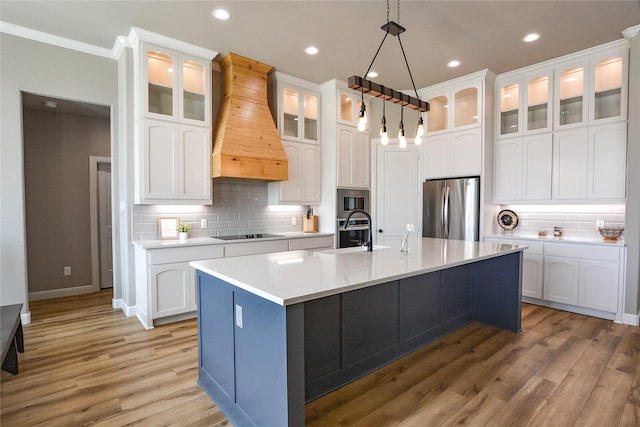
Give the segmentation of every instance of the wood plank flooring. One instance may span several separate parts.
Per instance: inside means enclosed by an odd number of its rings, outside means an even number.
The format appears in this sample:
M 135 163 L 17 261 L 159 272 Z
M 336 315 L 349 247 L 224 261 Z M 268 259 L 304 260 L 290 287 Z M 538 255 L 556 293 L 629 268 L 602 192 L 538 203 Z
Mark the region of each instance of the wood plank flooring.
M 640 328 L 617 324 L 604 320 L 526 304 L 523 308 L 523 334 L 514 334 L 478 324 L 472 324 L 433 344 L 306 405 L 307 426 L 599 426 L 640 426 Z M 133 425 L 156 426 L 224 426 L 230 423 L 197 384 L 197 340 L 195 320 L 184 321 L 145 331 L 137 320 L 111 308 L 111 291 L 31 303 L 32 324 L 24 326 L 25 353 L 19 355 L 20 373 L 17 377 L 3 371 L 0 380 L 0 423 L 3 427 L 20 426 L 118 426 Z

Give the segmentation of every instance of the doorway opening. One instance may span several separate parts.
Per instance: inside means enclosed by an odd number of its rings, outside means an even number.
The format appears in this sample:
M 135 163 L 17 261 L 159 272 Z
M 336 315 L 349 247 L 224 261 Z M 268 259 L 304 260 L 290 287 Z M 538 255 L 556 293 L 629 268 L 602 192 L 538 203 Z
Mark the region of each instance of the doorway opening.
M 99 291 L 103 287 L 113 286 L 112 248 L 111 221 L 111 183 L 110 164 L 111 142 L 111 116 L 110 107 L 22 92 L 23 122 L 24 162 L 28 300 L 39 300 Z M 93 231 L 93 213 L 96 214 L 96 232 Z M 104 273 L 100 274 L 100 263 L 104 264 Z

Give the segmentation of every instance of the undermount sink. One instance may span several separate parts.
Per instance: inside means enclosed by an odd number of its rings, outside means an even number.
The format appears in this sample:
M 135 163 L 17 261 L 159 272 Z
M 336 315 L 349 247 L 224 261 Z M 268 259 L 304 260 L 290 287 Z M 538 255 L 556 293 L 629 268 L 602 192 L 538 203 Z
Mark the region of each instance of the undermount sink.
M 358 252 L 367 252 L 366 250 L 359 246 L 355 247 L 343 248 L 338 249 L 319 251 L 315 253 L 332 255 L 333 254 L 349 253 Z M 373 247 L 373 251 L 389 248 L 389 246 L 378 245 L 374 245 Z

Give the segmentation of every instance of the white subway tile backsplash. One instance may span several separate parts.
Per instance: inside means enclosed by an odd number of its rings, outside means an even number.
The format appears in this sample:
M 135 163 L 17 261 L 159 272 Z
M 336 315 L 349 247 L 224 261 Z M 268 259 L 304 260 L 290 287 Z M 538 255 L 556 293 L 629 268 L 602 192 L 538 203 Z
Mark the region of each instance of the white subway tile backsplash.
M 267 183 L 247 183 L 232 181 L 214 180 L 213 189 L 213 205 L 208 206 L 192 205 L 132 205 L 132 236 L 134 240 L 154 240 L 158 238 L 157 231 L 157 220 L 159 216 L 178 216 L 182 222 L 191 223 L 192 228 L 190 235 L 194 237 L 201 237 L 257 233 L 302 231 L 302 217 L 306 212 L 306 206 L 267 206 Z M 200 219 L 208 219 L 208 228 L 204 229 L 200 227 Z M 297 226 L 291 226 L 291 219 L 294 215 L 297 219 Z

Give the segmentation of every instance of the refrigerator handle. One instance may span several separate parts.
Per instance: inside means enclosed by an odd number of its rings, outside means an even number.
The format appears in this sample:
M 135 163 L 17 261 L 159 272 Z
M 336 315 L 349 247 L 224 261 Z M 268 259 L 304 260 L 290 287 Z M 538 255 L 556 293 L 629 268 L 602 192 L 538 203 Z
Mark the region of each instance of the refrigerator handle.
M 443 194 L 443 237 L 448 240 L 449 234 L 449 195 L 450 189 L 447 185 Z

